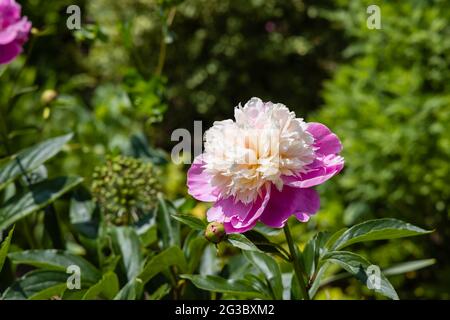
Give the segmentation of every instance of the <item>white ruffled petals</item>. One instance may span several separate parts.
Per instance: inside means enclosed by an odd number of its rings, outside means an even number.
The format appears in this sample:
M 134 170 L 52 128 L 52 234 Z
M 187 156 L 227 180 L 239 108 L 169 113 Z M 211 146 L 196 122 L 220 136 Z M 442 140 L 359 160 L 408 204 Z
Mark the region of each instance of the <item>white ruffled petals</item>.
M 260 195 L 263 188 L 271 183 L 280 191 L 283 186 L 282 175 L 291 175 L 305 171 L 305 167 L 313 161 L 314 157 L 313 136 L 306 131 L 306 125 L 302 118 L 296 118 L 295 114 L 282 104 L 265 103 L 258 98 L 252 98 L 243 107 L 239 105 L 235 110 L 235 121 L 230 119 L 216 122 L 205 134 L 205 149 L 204 158 L 206 172 L 212 176 L 212 185 L 219 188 L 222 198 L 233 196 L 237 200 L 247 203 L 253 202 Z

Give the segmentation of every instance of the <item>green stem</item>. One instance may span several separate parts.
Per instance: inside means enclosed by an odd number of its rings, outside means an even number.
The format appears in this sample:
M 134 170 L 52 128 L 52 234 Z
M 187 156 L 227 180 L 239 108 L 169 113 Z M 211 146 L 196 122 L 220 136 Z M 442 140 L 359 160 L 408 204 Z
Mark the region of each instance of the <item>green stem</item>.
M 36 41 L 36 37 L 32 33 L 31 37 L 27 51 L 25 55 L 25 60 L 23 64 L 21 66 L 12 82 L 12 85 L 7 101 L 10 102 L 14 96 L 20 77 L 27 64 L 28 64 L 29 58 L 33 49 L 35 41 Z M 8 115 L 12 110 L 14 106 L 11 102 L 7 107 L 6 111 Z
M 284 231 L 289 248 L 290 253 L 295 274 L 299 284 L 303 298 L 306 300 L 310 300 L 310 298 L 308 292 L 306 288 L 305 280 L 299 262 L 299 258 L 297 254 L 297 250 L 295 242 L 294 242 L 287 222 L 284 227 Z
M 33 230 L 32 226 L 30 225 L 29 221 L 26 216 L 23 220 L 23 230 L 25 234 L 25 237 L 31 249 L 37 249 L 38 247 L 34 237 Z
M 157 68 L 156 66 L 155 73 L 158 77 L 159 76 L 161 75 L 164 67 L 166 58 L 167 44 L 166 42 L 164 29 L 162 30 L 161 31 L 161 37 L 159 54 Z M 165 28 L 169 28 L 173 22 L 176 12 L 176 7 L 172 7 L 169 11 L 165 22 Z

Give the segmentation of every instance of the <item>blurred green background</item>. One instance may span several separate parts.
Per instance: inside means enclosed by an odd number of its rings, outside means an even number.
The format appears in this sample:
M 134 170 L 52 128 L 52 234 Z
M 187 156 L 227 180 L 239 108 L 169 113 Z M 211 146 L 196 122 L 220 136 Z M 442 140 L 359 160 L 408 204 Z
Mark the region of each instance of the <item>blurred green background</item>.
M 21 2 L 24 12 L 39 31 L 25 46 L 25 51 L 0 78 L 0 102 L 5 103 L 14 85 L 24 89 L 14 97 L 16 105 L 7 118 L 15 151 L 45 139 L 69 132 L 76 133 L 68 153 L 51 162 L 51 172 L 69 172 L 85 177 L 88 185 L 95 166 L 102 164 L 108 153 L 122 153 L 151 160 L 160 166 L 164 192 L 172 199 L 186 196 L 185 172 L 188 167 L 172 164 L 168 155 L 175 143 L 170 140 L 172 131 L 177 128 L 192 130 L 194 120 L 202 120 L 204 131 L 214 121 L 232 117 L 234 106 L 254 96 L 285 104 L 306 120 L 322 122 L 336 132 L 343 142 L 346 167 L 342 173 L 320 188 L 322 203 L 319 213 L 306 225 L 297 225 L 295 230 L 305 242 L 317 230 L 333 230 L 372 218 L 393 217 L 436 231 L 428 237 L 360 245 L 358 249 L 382 267 L 406 260 L 436 258 L 437 262 L 433 267 L 391 278 L 401 298 L 450 299 L 450 129 L 450 2 L 443 0 L 391 1 L 305 0 L 122 0 L 56 1 L 28 0 Z M 320 291 L 319 298 L 354 298 L 368 294 L 368 290 L 345 278 Z M 68 30 L 66 7 L 75 3 L 81 7 L 82 30 Z M 381 30 L 369 30 L 366 25 L 367 7 L 375 3 L 381 7 Z M 199 204 L 192 210 L 195 215 L 204 215 L 206 206 Z

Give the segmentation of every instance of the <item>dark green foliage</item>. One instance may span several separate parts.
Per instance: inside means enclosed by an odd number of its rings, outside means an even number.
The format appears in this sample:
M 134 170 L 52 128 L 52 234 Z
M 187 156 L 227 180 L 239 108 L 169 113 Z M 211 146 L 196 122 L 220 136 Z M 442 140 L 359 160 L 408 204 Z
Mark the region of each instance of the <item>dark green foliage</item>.
M 323 94 L 326 103 L 314 118 L 331 127 L 342 139 L 347 168 L 335 184 L 327 186 L 333 205 L 344 209 L 343 222 L 350 224 L 372 217 L 397 217 L 430 228 L 436 228 L 436 233 L 418 248 L 399 254 L 399 256 L 413 255 L 422 258 L 431 253 L 443 265 L 448 265 L 449 258 L 447 245 L 450 235 L 448 221 L 450 214 L 450 189 L 448 182 L 450 175 L 450 137 L 449 133 L 450 113 L 450 28 L 448 24 L 450 17 L 450 4 L 446 1 L 404 1 L 400 2 L 378 1 L 381 9 L 382 28 L 378 30 L 368 30 L 365 25 L 365 9 L 371 1 L 339 1 L 340 10 L 323 12 L 324 16 L 340 25 L 352 44 L 343 51 L 348 61 L 339 67 L 332 80 L 326 82 Z M 444 284 L 435 292 L 431 285 L 423 295 L 429 297 L 450 297 L 438 292 L 448 285 L 450 278 L 437 272 L 427 281 Z
M 37 28 L 19 57 L 9 65 L 0 67 L 0 298 L 7 299 L 297 299 L 305 295 L 293 271 L 293 261 L 301 267 L 310 298 L 449 298 L 450 268 L 449 242 L 450 164 L 450 26 L 450 4 L 444 0 L 403 1 L 241 0 L 103 0 L 75 1 L 81 7 L 82 29 L 73 31 L 66 29 L 66 9 L 73 1 L 22 0 L 23 11 Z M 192 129 L 194 120 L 203 120 L 203 131 L 214 121 L 232 117 L 233 107 L 253 96 L 285 104 L 306 120 L 326 123 L 343 141 L 346 168 L 320 190 L 323 209 L 306 224 L 292 224 L 296 255 L 289 250 L 282 232 L 259 225 L 244 234 L 220 235 L 221 243 L 211 244 L 205 238 L 207 205 L 198 203 L 186 194 L 185 167 L 174 165 L 169 158 L 174 128 Z M 367 6 L 375 3 L 381 7 L 381 30 L 370 30 L 366 28 Z M 381 265 L 381 288 L 374 290 L 367 288 L 371 263 Z M 72 264 L 81 268 L 81 289 L 67 288 L 68 268 Z

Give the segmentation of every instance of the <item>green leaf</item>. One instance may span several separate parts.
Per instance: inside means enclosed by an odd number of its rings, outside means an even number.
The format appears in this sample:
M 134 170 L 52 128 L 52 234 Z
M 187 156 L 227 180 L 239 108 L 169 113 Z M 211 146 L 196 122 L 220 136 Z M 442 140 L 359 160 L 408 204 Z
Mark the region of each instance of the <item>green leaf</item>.
M 78 188 L 75 190 L 71 199 L 70 210 L 70 220 L 72 224 L 83 223 L 91 220 L 95 208 L 95 204 L 90 196 L 89 191 L 84 188 Z
M 183 253 L 179 247 L 171 247 L 152 257 L 146 264 L 143 271 L 139 274 L 138 278 L 142 280 L 143 284 L 145 284 L 153 278 L 157 274 L 162 271 L 163 271 L 172 266 L 175 266 L 179 268 L 182 273 L 187 267 L 185 258 Z
M 183 250 L 188 264 L 187 269 L 187 273 L 194 273 L 197 268 L 198 267 L 205 248 L 207 246 L 208 242 L 203 236 L 199 236 L 199 231 L 191 230 L 191 231 L 186 238 L 184 242 Z
M 143 257 L 142 256 L 140 239 L 133 227 L 113 227 L 111 230 L 114 247 L 118 249 L 122 258 L 123 265 L 127 275 L 129 281 L 135 278 L 142 270 Z
M 383 218 L 385 219 L 370 220 L 354 226 L 345 231 L 335 242 L 332 246 L 332 250 L 339 250 L 352 244 L 360 242 L 369 241 L 391 239 L 413 236 L 425 234 L 432 232 L 423 229 L 396 219 L 388 218 Z
M 303 260 L 303 266 L 308 277 L 311 277 L 314 273 L 318 265 L 320 256 L 324 254 L 326 250 L 325 244 L 329 237 L 329 234 L 322 232 L 318 232 L 313 238 L 309 240 L 304 249 L 301 256 Z
M 41 270 L 36 270 L 28 273 L 24 276 L 13 283 L 5 292 L 2 299 L 9 300 L 39 299 L 47 299 L 56 295 L 60 295 L 67 289 L 67 284 L 66 284 L 68 276 L 65 272 Z
M 119 292 L 114 298 L 114 300 L 135 300 L 140 299 L 142 294 L 144 285 L 141 279 L 137 278 L 128 282 Z
M 0 208 L 0 229 L 4 229 L 24 217 L 32 213 L 45 207 L 79 184 L 84 180 L 80 177 L 60 177 L 51 180 L 47 180 L 30 186 L 29 191 L 26 191 L 11 198 Z
M 346 231 L 347 231 L 347 228 L 342 228 L 336 232 L 329 237 L 325 245 L 325 248 L 330 249 L 331 249 L 333 245 L 340 236 Z
M 252 263 L 254 267 L 262 272 L 270 285 L 273 295 L 274 299 L 281 300 L 282 298 L 283 292 L 282 277 L 280 268 L 278 264 L 272 257 L 267 254 L 259 252 L 251 251 L 244 251 L 244 256 Z
M 204 231 L 206 227 L 206 223 L 203 221 L 197 218 L 192 215 L 186 214 L 173 214 L 172 217 L 178 221 L 189 226 L 195 230 L 197 230 Z
M 271 287 L 268 283 L 265 277 L 261 275 L 256 275 L 251 273 L 247 273 L 244 277 L 244 280 L 249 281 L 254 290 L 259 292 L 263 295 L 264 295 L 266 300 L 269 300 L 274 299 L 274 295 Z
M 329 265 L 328 261 L 327 263 L 326 261 L 319 269 L 316 273 L 311 286 L 309 290 L 309 295 L 311 299 L 315 296 L 321 284 L 321 280 L 325 273 Z M 295 282 L 298 288 L 298 293 L 300 290 L 300 288 L 298 286 L 298 281 Z
M 157 228 L 156 224 L 151 226 L 146 226 L 137 230 L 141 242 L 143 247 L 147 247 L 153 244 L 154 243 L 158 240 L 157 233 Z
M 51 299 L 51 298 L 56 296 L 61 297 L 67 288 L 67 283 L 60 283 L 62 284 L 57 284 L 53 286 L 47 288 L 35 294 L 34 294 L 27 299 L 31 300 L 46 300 Z
M 52 270 L 66 272 L 68 266 L 75 265 L 79 267 L 81 272 L 81 279 L 89 283 L 96 283 L 100 278 L 101 274 L 95 267 L 83 258 L 63 251 L 57 250 L 50 249 L 46 250 L 32 250 L 9 253 L 8 257 L 16 264 L 25 264 L 48 270 Z
M 66 290 L 62 295 L 62 300 L 81 300 L 87 290 L 86 289 L 82 289 L 80 290 Z
M 424 259 L 422 260 L 418 260 L 407 262 L 397 264 L 393 266 L 387 268 L 383 270 L 383 274 L 387 277 L 401 274 L 421 269 L 435 264 L 436 260 L 434 259 Z M 341 280 L 351 276 L 347 273 L 340 273 L 338 274 L 332 275 L 320 282 L 320 286 L 324 286 L 335 281 Z
M 323 257 L 323 260 L 326 261 L 337 264 L 351 274 L 362 283 L 367 286 L 368 280 L 372 275 L 369 273 L 367 273 L 368 268 L 373 265 L 363 257 L 354 253 L 345 251 L 334 251 L 326 253 Z M 373 290 L 391 299 L 398 300 L 398 296 L 395 290 L 389 281 L 381 271 L 379 275 L 380 277 L 380 287 L 378 288 L 375 287 Z
M 74 190 L 71 198 L 70 205 L 70 221 L 72 225 L 79 232 L 85 236 L 91 239 L 95 238 L 97 236 L 98 228 L 98 223 L 92 219 L 96 208 L 96 205 L 87 189 L 83 187 L 79 187 Z
M 243 250 L 250 251 L 260 251 L 257 246 L 250 241 L 245 235 L 236 233 L 237 234 L 231 234 L 227 236 L 227 240 L 234 246 Z
M 0 250 L 0 273 L 2 269 L 8 252 L 11 241 L 12 236 L 14 231 L 14 227 L 9 231 L 8 235 L 5 240 L 1 243 Z
M 90 300 L 94 299 L 99 296 L 102 296 L 110 300 L 114 298 L 118 294 L 119 290 L 119 282 L 117 276 L 114 272 L 110 271 L 103 275 L 101 280 L 89 288 L 86 292 L 82 298 L 82 300 Z
M 258 291 L 254 289 L 252 285 L 249 281 L 241 279 L 238 280 L 234 279 L 225 279 L 221 277 L 212 275 L 208 275 L 204 276 L 200 275 L 186 275 L 186 274 L 179 277 L 190 280 L 196 287 L 207 291 L 227 293 L 240 295 L 253 298 L 259 298 L 263 299 L 267 298 Z
M 160 300 L 169 293 L 171 289 L 169 285 L 166 283 L 162 285 L 157 289 L 157 290 L 150 295 L 148 296 L 148 300 Z
M 432 265 L 436 263 L 436 259 L 421 259 L 423 260 L 418 260 L 400 263 L 393 266 L 387 268 L 383 270 L 384 275 L 389 276 L 391 276 L 405 273 L 421 269 Z
M 286 251 L 282 249 L 282 247 L 272 242 L 263 234 L 253 229 L 249 231 L 244 234 L 246 238 L 250 241 L 261 251 L 275 254 L 281 257 L 286 260 L 289 260 L 289 255 Z M 259 228 L 262 229 L 261 225 Z
M 8 162 L 0 167 L 0 189 L 2 189 L 5 185 L 22 175 L 23 171 L 28 172 L 34 170 L 46 161 L 56 155 L 68 141 L 72 138 L 73 134 L 69 134 L 67 135 L 61 136 L 47 140 L 27 149 L 21 151 Z
M 180 246 L 180 240 L 179 223 L 173 219 L 172 219 L 171 215 L 176 213 L 175 212 L 174 208 L 170 206 L 169 202 L 163 198 L 162 194 L 158 194 L 157 222 L 157 224 L 160 229 L 158 234 L 161 239 L 164 248 L 168 248 L 172 246 Z

